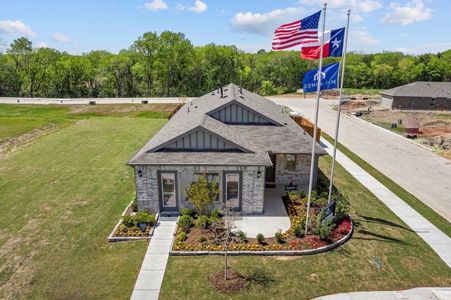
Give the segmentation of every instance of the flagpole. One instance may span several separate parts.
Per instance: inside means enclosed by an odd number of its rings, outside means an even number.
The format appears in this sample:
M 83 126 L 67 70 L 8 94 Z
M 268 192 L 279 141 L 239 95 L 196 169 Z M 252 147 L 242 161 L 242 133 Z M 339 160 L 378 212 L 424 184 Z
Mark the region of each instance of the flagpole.
M 305 235 L 307 235 L 309 222 L 309 214 L 311 203 L 311 198 L 313 186 L 313 178 L 315 166 L 316 158 L 316 142 L 317 128 L 319 109 L 319 105 L 321 82 L 321 77 L 323 54 L 323 48 L 325 29 L 326 11 L 327 7 L 327 3 L 324 3 L 323 12 L 324 10 L 322 30 L 319 66 L 317 74 L 317 97 L 315 107 L 315 113 L 314 126 L 312 146 L 311 161 L 309 181 L 308 199 L 306 217 L 305 231 Z
M 346 28 L 344 44 L 342 56 L 341 73 L 340 85 L 339 100 L 337 111 L 337 120 L 334 140 L 333 155 L 331 168 L 330 179 L 329 191 L 328 196 L 328 203 L 330 203 L 332 194 L 333 184 L 334 172 L 336 159 L 336 155 L 337 143 L 339 131 L 341 108 L 343 97 L 344 74 L 345 70 L 346 56 L 348 36 L 348 32 L 350 20 L 350 14 L 351 10 L 349 9 L 347 13 L 347 24 Z

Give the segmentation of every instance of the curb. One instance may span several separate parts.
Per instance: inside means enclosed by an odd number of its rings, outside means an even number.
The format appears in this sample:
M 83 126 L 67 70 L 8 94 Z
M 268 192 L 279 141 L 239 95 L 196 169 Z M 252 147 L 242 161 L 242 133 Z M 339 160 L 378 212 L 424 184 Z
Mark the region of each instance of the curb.
M 227 251 L 227 255 L 234 256 L 292 256 L 311 255 L 323 253 L 337 248 L 347 242 L 352 236 L 354 229 L 354 224 L 353 219 L 349 216 L 351 220 L 351 231 L 345 236 L 336 242 L 332 244 L 322 247 L 314 249 L 298 250 L 271 250 L 253 251 L 249 250 L 239 251 L 235 251 L 233 250 Z M 176 251 L 172 250 L 169 252 L 169 256 L 194 256 L 217 255 L 225 255 L 225 251 L 209 251 L 205 250 L 195 251 Z M 175 237 L 171 246 L 171 250 L 174 243 Z

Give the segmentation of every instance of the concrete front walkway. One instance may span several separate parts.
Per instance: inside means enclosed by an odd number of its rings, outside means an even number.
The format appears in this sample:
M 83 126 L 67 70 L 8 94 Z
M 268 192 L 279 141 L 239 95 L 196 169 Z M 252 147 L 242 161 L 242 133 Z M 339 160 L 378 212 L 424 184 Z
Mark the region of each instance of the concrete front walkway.
M 451 267 L 451 239 L 397 196 L 382 184 L 341 152 L 337 149 L 337 162 L 341 164 L 347 171 L 361 183 L 391 210 L 396 215 L 414 231 L 428 244 L 449 267 Z M 321 143 L 325 146 L 325 150 L 332 156 L 333 146 L 321 137 Z M 433 189 L 433 185 L 429 188 Z
M 176 227 L 177 217 L 160 217 L 150 242 L 146 253 L 137 279 L 131 297 L 132 300 L 147 300 L 158 299 L 159 294 L 165 271 L 166 265 L 168 260 L 170 248 L 172 243 L 173 237 Z
M 265 238 L 272 237 L 279 229 L 283 232 L 289 229 L 291 224 L 282 200 L 282 195 L 285 195 L 284 186 L 278 185 L 274 188 L 266 188 L 264 198 L 264 214 L 260 215 L 247 215 L 238 217 L 235 224 L 237 230 L 241 230 L 246 233 L 247 237 L 251 238 L 255 238 L 257 234 L 262 233 Z
M 410 299 L 414 300 L 447 300 L 451 299 L 451 288 L 442 288 L 416 288 L 408 290 L 400 291 L 379 291 L 361 292 L 343 293 L 331 295 L 323 296 L 314 299 L 316 300 L 358 300 L 362 299 L 387 300 L 406 300 Z

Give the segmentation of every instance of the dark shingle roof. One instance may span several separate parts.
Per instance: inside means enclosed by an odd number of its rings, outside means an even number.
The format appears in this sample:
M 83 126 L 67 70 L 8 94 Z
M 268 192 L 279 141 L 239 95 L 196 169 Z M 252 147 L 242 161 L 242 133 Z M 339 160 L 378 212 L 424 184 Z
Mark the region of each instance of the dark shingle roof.
M 254 165 L 271 166 L 271 161 L 267 152 L 277 153 L 310 154 L 313 139 L 285 113 L 282 112 L 282 107 L 267 99 L 243 89 L 241 94 L 238 86 L 230 84 L 223 88 L 223 97 L 221 98 L 220 92 L 216 90 L 190 102 L 184 105 L 156 135 L 128 162 L 132 165 L 148 164 L 165 165 Z M 239 146 L 248 151 L 242 152 L 172 152 L 158 151 L 162 146 L 198 127 L 204 128 Z M 209 116 L 208 113 L 233 101 L 235 101 L 259 113 L 280 126 L 238 125 L 226 124 Z M 321 156 L 327 153 L 316 142 L 316 153 Z
M 422 97 L 443 98 L 447 98 L 451 99 L 451 82 L 429 82 L 420 81 L 408 84 L 397 87 L 380 92 L 380 94 L 385 95 L 391 96 L 414 97 Z

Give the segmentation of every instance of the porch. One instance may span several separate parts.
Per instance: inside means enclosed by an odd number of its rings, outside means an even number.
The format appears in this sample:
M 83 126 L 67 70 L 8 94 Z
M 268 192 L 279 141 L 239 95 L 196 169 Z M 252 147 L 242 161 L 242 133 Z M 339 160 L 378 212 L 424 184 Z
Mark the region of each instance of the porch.
M 260 215 L 244 215 L 239 217 L 235 222 L 236 230 L 241 230 L 246 233 L 247 237 L 251 238 L 255 238 L 257 234 L 262 233 L 266 238 L 273 237 L 275 233 L 279 230 L 283 232 L 289 229 L 291 224 L 288 215 L 284 206 L 282 198 L 286 193 L 284 185 L 278 184 L 273 188 L 265 188 L 264 193 L 264 213 Z

